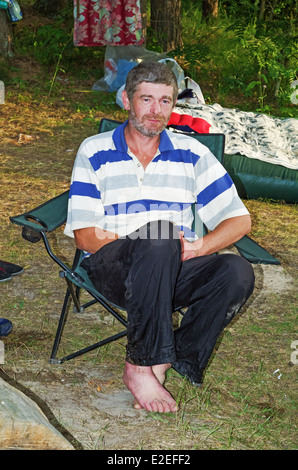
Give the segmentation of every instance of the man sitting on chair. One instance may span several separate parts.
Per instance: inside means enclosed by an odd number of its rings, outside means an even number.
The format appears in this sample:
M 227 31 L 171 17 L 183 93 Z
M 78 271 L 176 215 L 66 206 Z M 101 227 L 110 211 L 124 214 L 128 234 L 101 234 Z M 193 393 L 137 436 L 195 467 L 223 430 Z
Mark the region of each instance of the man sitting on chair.
M 165 130 L 177 98 L 177 82 L 171 70 L 162 63 L 142 62 L 129 72 L 123 94 L 123 104 L 128 113 L 128 120 L 114 130 L 87 138 L 79 148 L 74 166 L 71 183 L 68 216 L 65 233 L 75 238 L 76 246 L 87 253 L 82 263 L 95 287 L 111 302 L 126 309 L 128 318 L 126 355 L 123 378 L 125 384 L 135 398 L 133 407 L 160 412 L 169 412 L 178 410 L 178 404 L 164 386 L 166 372 L 171 366 L 195 385 L 201 385 L 202 376 L 219 335 L 251 295 L 254 285 L 254 277 L 251 265 L 240 256 L 227 253 L 211 255 L 237 241 L 250 231 L 250 215 L 237 194 L 234 184 L 222 166 L 208 149 L 192 137 Z M 194 202 L 201 220 L 208 229 L 208 234 L 198 237 L 192 230 L 192 206 Z M 178 328 L 173 330 L 172 313 L 179 306 L 187 309 Z

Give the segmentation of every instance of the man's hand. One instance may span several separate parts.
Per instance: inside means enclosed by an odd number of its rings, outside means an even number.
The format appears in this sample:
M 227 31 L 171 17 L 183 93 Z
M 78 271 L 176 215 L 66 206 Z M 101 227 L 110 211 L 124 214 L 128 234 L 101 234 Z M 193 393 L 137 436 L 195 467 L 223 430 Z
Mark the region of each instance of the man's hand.
M 180 237 L 182 252 L 182 261 L 198 256 L 202 256 L 215 253 L 218 251 L 231 245 L 240 239 L 250 231 L 251 227 L 251 220 L 249 215 L 245 215 L 227 219 L 220 223 L 214 230 L 203 237 L 193 242 L 189 242 L 183 238 L 185 233 L 180 232 Z
M 192 243 L 188 241 L 184 238 L 184 232 L 180 232 L 181 250 L 181 260 L 184 261 L 188 259 L 190 259 L 197 256 L 193 243 Z

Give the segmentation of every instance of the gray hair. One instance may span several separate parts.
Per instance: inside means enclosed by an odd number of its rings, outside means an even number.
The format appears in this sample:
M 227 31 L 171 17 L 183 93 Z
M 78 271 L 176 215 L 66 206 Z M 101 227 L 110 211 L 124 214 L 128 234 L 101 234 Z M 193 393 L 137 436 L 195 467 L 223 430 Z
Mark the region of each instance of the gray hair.
M 132 68 L 129 72 L 127 76 L 125 88 L 129 101 L 131 101 L 136 90 L 139 84 L 143 82 L 168 85 L 173 87 L 173 98 L 175 103 L 178 93 L 178 88 L 177 81 L 175 75 L 169 67 L 162 63 L 156 62 L 145 61 Z

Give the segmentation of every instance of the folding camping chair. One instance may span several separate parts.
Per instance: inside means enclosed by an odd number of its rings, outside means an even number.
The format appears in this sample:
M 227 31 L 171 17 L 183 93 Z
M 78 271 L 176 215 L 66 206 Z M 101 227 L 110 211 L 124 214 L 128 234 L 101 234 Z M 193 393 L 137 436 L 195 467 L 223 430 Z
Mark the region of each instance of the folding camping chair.
M 43 240 L 47 253 L 60 268 L 60 277 L 66 280 L 67 287 L 50 358 L 50 363 L 62 363 L 126 336 L 126 329 L 121 331 L 98 342 L 76 351 L 61 358 L 57 358 L 58 350 L 68 313 L 70 303 L 72 299 L 75 313 L 83 313 L 86 308 L 97 303 L 103 307 L 121 324 L 126 327 L 127 323 L 123 309 L 107 300 L 103 295 L 94 288 L 85 270 L 80 267 L 83 254 L 82 250 L 76 249 L 72 266 L 67 266 L 53 251 L 49 239 L 49 235 L 60 227 L 66 222 L 69 190 L 25 213 L 10 218 L 11 222 L 22 227 L 22 235 L 24 239 L 33 243 Z M 252 263 L 279 264 L 278 260 L 246 235 L 234 244 L 241 255 Z M 222 161 L 224 150 L 224 134 L 190 134 L 207 146 L 218 159 Z M 100 124 L 99 133 L 114 129 L 121 123 L 107 119 L 103 119 Z M 194 209 L 194 229 L 199 236 L 207 232 Z M 80 301 L 80 293 L 82 289 L 91 295 L 91 300 L 83 304 Z M 183 315 L 183 307 L 176 309 Z

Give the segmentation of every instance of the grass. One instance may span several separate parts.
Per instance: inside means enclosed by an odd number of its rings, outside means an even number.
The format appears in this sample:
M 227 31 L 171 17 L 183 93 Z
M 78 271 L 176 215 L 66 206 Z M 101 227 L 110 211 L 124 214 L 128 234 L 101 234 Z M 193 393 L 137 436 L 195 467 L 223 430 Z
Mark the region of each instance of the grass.
M 108 437 L 115 432 L 126 435 L 137 431 L 139 438 L 126 444 L 132 449 L 290 450 L 297 448 L 297 433 L 295 415 L 297 407 L 296 384 L 297 366 L 291 362 L 292 344 L 297 338 L 296 322 L 297 318 L 297 275 L 295 268 L 297 261 L 297 206 L 268 200 L 247 200 L 246 204 L 252 215 L 253 224 L 252 237 L 282 261 L 281 269 L 290 279 L 287 289 L 265 293 L 262 284 L 262 266 L 255 266 L 258 281 L 254 295 L 242 314 L 224 332 L 207 370 L 203 386 L 195 389 L 173 371 L 169 371 L 166 385 L 181 404 L 178 415 L 161 415 L 149 413 L 144 424 L 135 424 L 133 419 L 113 420 L 101 429 L 90 445 L 93 448 L 105 448 Z M 88 93 L 90 79 L 54 86 L 50 98 L 41 84 L 26 82 L 24 89 L 8 86 L 5 105 L 0 107 L 1 137 L 0 163 L 1 229 L 0 246 L 1 258 L 21 264 L 25 267 L 25 273 L 13 281 L 1 284 L 1 316 L 11 319 L 14 324 L 14 333 L 5 340 L 5 363 L 2 368 L 5 373 L 20 380 L 47 372 L 61 379 L 63 373 L 72 377 L 72 386 L 80 391 L 80 379 L 76 368 L 107 366 L 114 379 L 101 385 L 103 393 L 120 388 L 125 344 L 124 339 L 85 356 L 60 368 L 53 369 L 47 363 L 63 296 L 57 267 L 50 261 L 41 243 L 31 245 L 21 238 L 20 230 L 9 222 L 9 217 L 41 203 L 67 189 L 76 151 L 83 138 L 95 133 L 100 119 L 105 116 L 122 121 L 126 115 L 113 101 L 114 95 Z M 105 333 L 113 330 L 113 326 L 103 312 L 93 312 L 83 321 L 76 315 L 71 316 L 62 347 L 63 353 L 84 345 L 86 341 L 98 341 L 103 327 Z M 70 261 L 73 248 L 73 242 L 64 238 L 61 229 L 53 240 L 59 251 Z M 34 138 L 24 143 L 19 142 L 20 133 Z

